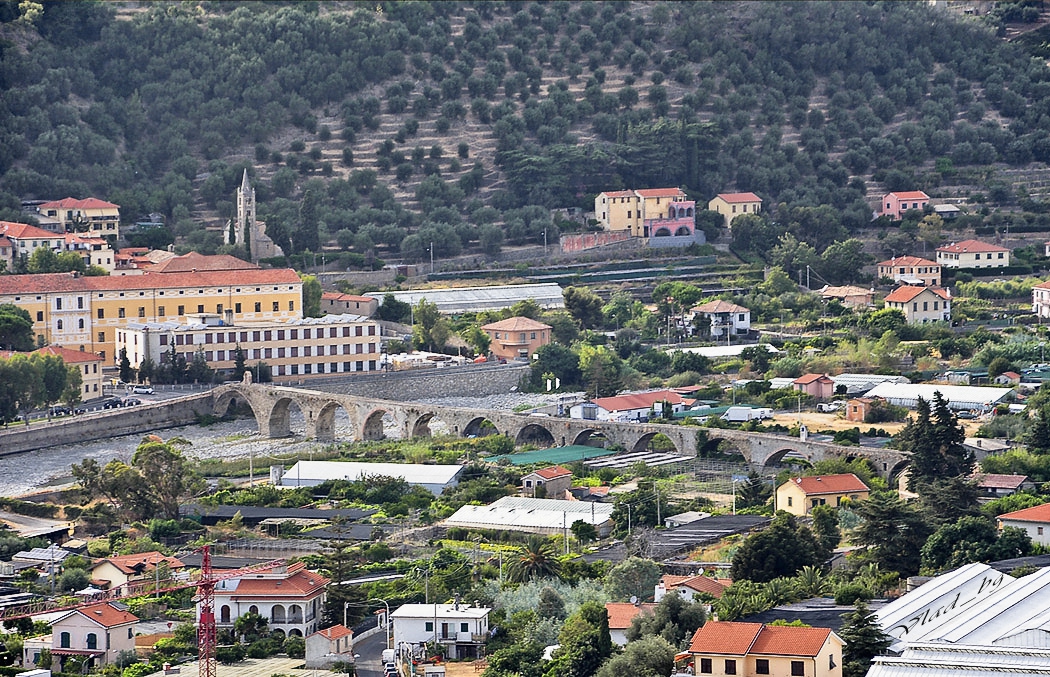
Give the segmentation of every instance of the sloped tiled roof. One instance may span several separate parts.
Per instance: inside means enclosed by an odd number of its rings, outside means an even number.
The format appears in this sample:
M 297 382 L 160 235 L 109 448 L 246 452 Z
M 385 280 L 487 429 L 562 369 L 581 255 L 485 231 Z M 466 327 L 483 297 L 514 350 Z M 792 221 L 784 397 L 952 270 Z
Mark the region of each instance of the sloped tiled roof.
M 622 190 L 620 191 L 610 191 L 604 192 L 601 194 L 607 197 L 634 197 L 634 191 L 628 190 Z
M 1019 489 L 1028 479 L 1028 475 L 1004 474 L 975 474 L 975 478 L 979 487 L 989 489 Z
M 885 297 L 885 301 L 890 302 L 905 303 L 909 302 L 927 290 L 945 300 L 949 300 L 950 297 L 945 290 L 939 287 L 929 286 L 930 287 L 905 285 L 895 289 Z
M 13 222 L 0 221 L 0 233 L 11 239 L 16 239 L 20 240 L 29 239 L 64 239 L 63 234 L 58 234 L 44 230 L 33 225 Z
M 374 297 L 346 294 L 338 292 L 322 292 L 322 300 L 337 301 L 348 301 L 369 303 L 376 300 Z
M 751 648 L 750 653 L 768 655 L 809 656 L 817 656 L 830 635 L 832 631 L 828 628 L 808 627 L 776 626 L 764 625 Z
M 727 579 L 717 579 L 703 575 L 682 576 L 670 575 L 665 575 L 660 579 L 666 589 L 670 590 L 682 587 L 688 588 L 694 591 L 709 594 L 716 598 L 721 598 L 725 590 L 733 582 Z
M 936 252 L 961 253 L 994 252 L 1006 252 L 1011 250 L 1000 246 L 971 239 L 947 245 L 937 248 Z
M 336 640 L 353 634 L 353 630 L 346 627 L 341 624 L 336 625 L 325 629 L 319 630 L 316 634 L 321 635 L 330 640 Z
M 523 316 L 516 316 L 485 325 L 481 329 L 486 330 L 515 332 L 513 331 L 533 331 L 551 329 L 550 326 Z
M 1018 521 L 1037 522 L 1043 523 L 1050 522 L 1050 504 L 1042 504 L 1040 505 L 1031 507 L 1009 513 L 999 515 L 998 519 L 1006 519 Z
M 546 480 L 550 480 L 568 475 L 568 476 L 572 476 L 572 471 L 561 466 L 553 466 L 537 470 L 530 474 L 538 475 Z
M 329 583 L 328 579 L 316 573 L 306 570 L 304 563 L 300 562 L 288 565 L 285 577 L 279 578 L 270 576 L 262 577 L 258 573 L 245 575 L 237 580 L 235 589 L 217 589 L 215 593 L 232 597 L 298 597 L 311 596 L 321 591 Z
M 610 602 L 605 605 L 608 615 L 609 630 L 624 630 L 630 627 L 634 617 L 644 613 L 652 613 L 657 604 L 647 603 L 638 604 L 626 603 L 614 603 Z
M 104 627 L 110 628 L 137 622 L 138 617 L 126 610 L 119 609 L 108 603 L 102 603 L 79 608 L 66 615 L 59 618 L 52 622 L 52 626 L 74 614 L 79 614 Z
M 797 378 L 793 382 L 794 384 L 803 385 L 809 384 L 814 382 L 827 381 L 831 381 L 833 382 L 831 378 L 824 374 L 809 373 L 811 374 L 805 374 Z
M 48 355 L 53 355 L 62 358 L 63 362 L 67 364 L 102 361 L 102 358 L 97 354 L 67 348 L 55 345 L 49 345 L 36 350 L 34 353 Z
M 70 197 L 59 200 L 47 202 L 39 205 L 38 209 L 80 209 L 84 210 L 89 209 L 107 209 L 120 208 L 118 205 L 95 198 L 77 199 Z
M 929 199 L 928 195 L 922 191 L 899 191 L 889 193 L 888 196 L 893 196 L 899 199 L 906 200 L 916 200 Z
M 136 554 L 111 556 L 97 563 L 94 568 L 103 563 L 108 562 L 124 573 L 129 574 L 137 573 L 146 569 L 152 570 L 159 562 L 163 562 L 173 569 L 186 567 L 181 561 L 174 557 L 167 556 L 156 551 Z
M 613 397 L 599 398 L 590 401 L 609 412 L 623 411 L 653 407 L 656 402 L 667 401 L 673 404 L 680 404 L 682 397 L 669 389 L 649 392 L 628 394 Z
M 940 264 L 929 260 L 914 256 L 901 256 L 877 263 L 877 267 L 899 267 L 903 266 L 908 267 L 940 267 Z
M 868 487 L 853 473 L 844 474 L 798 477 L 791 479 L 805 494 L 810 495 L 834 493 L 844 493 L 862 491 L 868 491 Z
M 761 198 L 752 192 L 745 192 L 741 193 L 734 193 L 718 194 L 716 197 L 720 198 L 728 203 L 739 203 L 762 202 Z
M 693 312 L 706 313 L 739 313 L 750 312 L 748 308 L 742 307 L 723 300 L 715 300 L 696 306 L 692 310 Z
M 690 653 L 713 653 L 743 656 L 748 653 L 764 626 L 758 623 L 732 622 L 728 621 L 707 621 L 694 635 L 690 645 Z
M 665 188 L 643 189 L 636 190 L 637 195 L 644 198 L 665 197 L 675 197 L 685 194 L 680 188 L 674 187 L 676 188 Z
M 181 272 L 206 271 L 226 271 L 250 269 L 259 269 L 257 265 L 242 260 L 230 255 L 205 255 L 195 252 L 190 252 L 181 256 L 176 256 L 156 264 L 150 268 L 150 272 L 167 274 Z
M 0 276 L 0 294 L 21 294 L 87 291 L 115 291 L 207 287 L 227 287 L 232 285 L 301 284 L 299 276 L 293 269 L 247 269 L 232 271 L 205 271 L 157 274 L 149 273 L 131 276 L 79 276 L 72 273 L 50 273 Z

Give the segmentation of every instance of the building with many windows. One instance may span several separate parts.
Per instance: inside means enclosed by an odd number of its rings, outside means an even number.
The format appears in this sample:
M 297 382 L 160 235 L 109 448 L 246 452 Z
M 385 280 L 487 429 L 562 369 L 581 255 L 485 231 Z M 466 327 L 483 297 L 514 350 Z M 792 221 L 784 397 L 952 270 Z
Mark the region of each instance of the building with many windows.
M 692 660 L 695 675 L 730 676 L 771 675 L 801 677 L 840 677 L 842 673 L 842 655 L 843 641 L 829 628 L 783 626 L 767 625 L 760 623 L 730 622 L 713 620 L 704 624 L 694 635 L 687 651 L 676 656 L 676 661 Z
M 51 621 L 52 635 L 33 638 L 26 641 L 23 648 L 25 666 L 40 664 L 44 650 L 49 651 L 52 659 L 51 670 L 62 671 L 71 658 L 77 658 L 83 661 L 83 669 L 96 668 L 113 663 L 122 651 L 135 651 L 135 629 L 139 619 L 119 603 L 100 603 L 69 610 Z
M 927 286 L 941 286 L 941 265 L 923 258 L 912 256 L 901 256 L 877 263 L 877 278 L 887 278 L 899 283 Z
M 903 313 L 908 324 L 923 324 L 931 322 L 950 321 L 951 317 L 951 297 L 948 291 L 939 287 L 929 286 L 911 286 L 905 285 L 893 290 L 885 299 L 886 307 L 899 309 Z
M 687 197 L 684 191 L 679 188 L 657 188 L 650 189 L 601 192 L 595 199 L 595 218 L 606 231 L 629 231 L 633 237 L 648 237 L 654 234 L 650 232 L 648 221 L 669 219 L 668 207 L 673 203 L 686 201 Z M 692 219 L 696 213 L 691 213 L 688 218 Z M 675 219 L 679 216 L 676 212 Z
M 479 658 L 489 635 L 488 617 L 491 609 L 486 607 L 472 606 L 457 602 L 438 604 L 403 604 L 389 615 L 393 628 L 393 645 L 400 648 L 403 644 L 412 650 L 421 649 L 429 643 L 441 644 L 445 647 L 449 659 Z
M 0 276 L 0 303 L 11 303 L 28 311 L 34 322 L 34 330 L 40 342 L 61 345 L 98 354 L 110 363 L 115 363 L 116 331 L 131 322 L 187 322 L 192 314 L 215 313 L 230 322 L 264 322 L 302 318 L 302 283 L 297 273 L 290 269 L 248 269 L 231 271 L 205 271 L 127 276 L 88 277 L 70 273 Z
M 552 327 L 526 317 L 516 316 L 482 326 L 481 330 L 489 336 L 491 341 L 490 348 L 491 353 L 497 357 L 507 359 L 527 358 L 539 348 L 550 343 Z
M 118 205 L 94 198 L 78 199 L 69 197 L 64 199 L 40 204 L 35 215 L 43 228 L 59 233 L 70 232 L 84 233 L 101 237 L 111 236 L 115 238 L 119 237 L 120 214 Z
M 116 351 L 126 350 L 131 366 L 137 369 L 146 359 L 157 365 L 168 360 L 172 350 L 184 356 L 189 363 L 200 350 L 209 366 L 217 370 L 234 370 L 238 349 L 243 350 L 246 363 L 266 362 L 274 377 L 296 376 L 371 371 L 379 369 L 381 341 L 378 323 L 357 315 L 327 315 L 320 318 L 303 318 L 257 323 L 234 324 L 215 314 L 194 314 L 188 324 L 173 322 L 131 322 L 116 331 Z
M 900 220 L 906 211 L 924 209 L 929 202 L 929 196 L 922 191 L 899 191 L 886 194 L 881 201 L 881 214 L 895 220 Z
M 1000 246 L 975 240 L 967 240 L 939 247 L 936 251 L 937 262 L 945 267 L 962 269 L 1004 267 L 1010 265 L 1011 250 Z
M 319 574 L 307 570 L 304 562 L 298 562 L 293 564 L 273 566 L 269 569 L 219 581 L 216 585 L 214 596 L 214 606 L 217 624 L 220 629 L 232 629 L 236 619 L 248 613 L 256 613 L 265 618 L 271 632 L 283 636 L 294 636 L 305 637 L 315 632 L 321 623 L 329 580 Z M 197 618 L 199 623 L 201 606 L 198 599 L 197 608 Z

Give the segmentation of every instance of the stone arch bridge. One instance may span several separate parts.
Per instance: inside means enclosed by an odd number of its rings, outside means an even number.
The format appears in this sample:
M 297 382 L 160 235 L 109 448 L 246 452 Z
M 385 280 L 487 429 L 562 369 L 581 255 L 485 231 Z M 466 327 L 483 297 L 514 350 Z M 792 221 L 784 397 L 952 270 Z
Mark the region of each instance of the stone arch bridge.
M 467 437 L 498 433 L 510 437 L 516 444 L 531 443 L 541 446 L 560 446 L 587 443 L 591 436 L 598 435 L 629 452 L 644 450 L 657 435 L 662 435 L 674 445 L 676 453 L 689 458 L 696 457 L 700 447 L 708 440 L 724 440 L 741 454 L 748 463 L 759 466 L 777 463 L 790 453 L 814 462 L 826 459 L 864 457 L 870 459 L 882 475 L 889 477 L 900 472 L 910 455 L 896 450 L 845 446 L 773 434 L 657 423 L 623 423 L 524 415 L 506 411 L 464 408 L 377 399 L 265 384 L 238 383 L 221 386 L 211 391 L 213 414 L 224 415 L 234 403 L 246 403 L 255 415 L 260 435 L 275 438 L 290 436 L 293 405 L 301 412 L 305 426 L 305 436 L 321 442 L 335 442 L 336 414 L 342 410 L 349 420 L 354 441 L 384 439 L 386 426 L 392 425 L 405 438 L 431 436 L 431 423 L 442 422 L 450 434 Z

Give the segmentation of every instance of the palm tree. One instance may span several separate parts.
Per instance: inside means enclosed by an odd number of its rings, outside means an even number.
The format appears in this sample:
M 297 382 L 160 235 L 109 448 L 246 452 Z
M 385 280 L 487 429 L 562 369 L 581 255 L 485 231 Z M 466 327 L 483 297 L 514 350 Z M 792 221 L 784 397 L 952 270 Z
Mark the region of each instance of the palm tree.
M 552 543 L 542 536 L 532 534 L 513 556 L 508 567 L 508 577 L 511 582 L 525 582 L 539 578 L 551 577 L 560 578 L 561 563 L 557 558 L 557 554 Z

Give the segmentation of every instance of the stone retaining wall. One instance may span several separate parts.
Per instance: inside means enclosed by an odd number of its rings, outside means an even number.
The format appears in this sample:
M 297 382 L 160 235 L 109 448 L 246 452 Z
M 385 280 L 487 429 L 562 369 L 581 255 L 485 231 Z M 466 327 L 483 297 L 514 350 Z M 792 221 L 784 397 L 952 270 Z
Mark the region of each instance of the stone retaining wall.
M 280 379 L 279 384 L 319 391 L 403 402 L 432 398 L 454 396 L 483 396 L 505 394 L 517 387 L 523 375 L 528 372 L 529 364 L 513 364 L 501 365 L 483 365 L 355 374 L 352 379 L 314 379 L 295 382 Z

